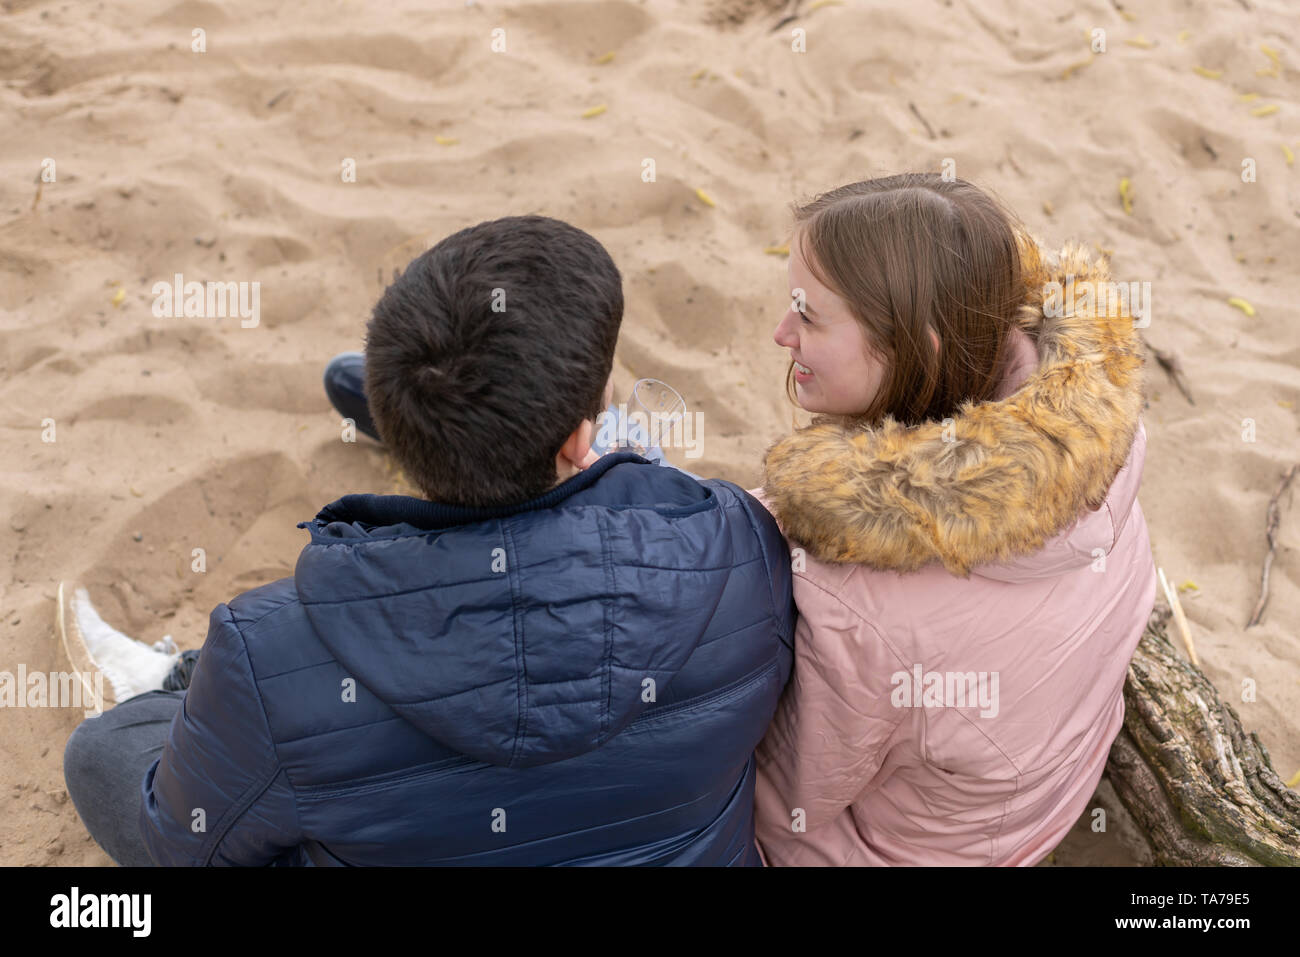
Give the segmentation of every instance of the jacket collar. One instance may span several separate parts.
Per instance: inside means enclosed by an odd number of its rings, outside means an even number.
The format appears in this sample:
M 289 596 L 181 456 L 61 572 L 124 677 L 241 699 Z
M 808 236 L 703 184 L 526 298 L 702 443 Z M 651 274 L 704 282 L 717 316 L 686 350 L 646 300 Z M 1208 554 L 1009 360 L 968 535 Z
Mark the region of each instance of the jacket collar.
M 908 573 L 938 559 L 951 573 L 966 577 L 973 567 L 1033 552 L 1076 520 L 1084 509 L 1099 509 L 1133 442 L 1143 408 L 1141 343 L 1128 308 L 1119 308 L 1116 315 L 1075 315 L 1068 293 L 1060 310 L 1042 308 L 1047 283 L 1108 283 L 1108 263 L 1076 243 L 1050 254 L 1026 233 L 1019 236 L 1026 301 L 1015 319 L 1020 357 L 1013 361 L 995 400 L 962 406 L 947 436 L 938 421 L 907 427 L 889 417 L 876 429 L 857 428 L 821 419 L 772 445 L 765 458 L 765 497 L 788 538 L 822 561 L 862 565 Z
M 358 522 L 374 527 L 383 527 L 408 524 L 418 529 L 429 530 L 447 528 L 507 517 L 517 514 L 556 507 L 574 495 L 590 487 L 612 468 L 624 462 L 648 463 L 640 456 L 630 452 L 619 452 L 604 455 L 589 467 L 542 494 L 526 502 L 504 506 L 478 507 L 451 505 L 403 495 L 348 494 L 322 508 L 313 522 L 299 523 L 298 528 L 322 528 L 336 521 L 347 524 Z

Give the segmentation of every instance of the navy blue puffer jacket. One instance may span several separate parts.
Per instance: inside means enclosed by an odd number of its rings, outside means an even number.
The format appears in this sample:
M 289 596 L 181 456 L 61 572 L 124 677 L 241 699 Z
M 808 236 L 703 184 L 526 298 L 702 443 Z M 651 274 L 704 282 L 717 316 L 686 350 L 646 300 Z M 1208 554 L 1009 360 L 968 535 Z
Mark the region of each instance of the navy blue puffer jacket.
M 319 512 L 292 577 L 252 590 L 215 609 L 194 677 L 162 754 L 143 780 L 142 833 L 152 857 L 162 865 L 758 864 L 753 834 L 754 757 L 792 666 L 793 609 L 788 549 L 773 519 L 751 496 L 728 482 L 701 481 L 622 452 L 612 455 L 530 503 L 503 509 L 460 509 L 404 496 L 348 495 Z

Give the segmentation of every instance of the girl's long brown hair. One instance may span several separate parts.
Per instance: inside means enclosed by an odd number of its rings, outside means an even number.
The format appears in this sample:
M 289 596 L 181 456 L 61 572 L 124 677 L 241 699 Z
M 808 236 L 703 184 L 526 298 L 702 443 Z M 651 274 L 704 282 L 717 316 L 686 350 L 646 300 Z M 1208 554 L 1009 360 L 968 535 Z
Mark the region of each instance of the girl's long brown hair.
M 837 417 L 856 427 L 876 426 L 887 414 L 907 426 L 954 415 L 964 401 L 983 401 L 994 397 L 1011 356 L 1011 329 L 1024 296 L 1017 232 L 1024 230 L 1015 216 L 995 199 L 968 182 L 929 173 L 907 173 L 848 184 L 822 194 L 806 204 L 793 204 L 793 236 L 809 269 L 818 281 L 845 300 L 855 318 L 863 324 L 870 346 L 886 361 L 887 373 L 870 407 L 856 416 Z M 792 362 L 787 374 L 787 389 L 794 400 Z M 935 330 L 941 343 L 937 356 L 928 329 Z

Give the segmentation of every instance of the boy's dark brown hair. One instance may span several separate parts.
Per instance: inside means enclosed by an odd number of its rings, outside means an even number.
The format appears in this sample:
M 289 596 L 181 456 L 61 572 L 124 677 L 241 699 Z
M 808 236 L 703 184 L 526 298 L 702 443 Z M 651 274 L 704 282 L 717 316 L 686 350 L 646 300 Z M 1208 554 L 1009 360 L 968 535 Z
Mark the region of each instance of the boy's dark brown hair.
M 381 297 L 366 328 L 366 394 L 377 432 L 410 479 L 431 501 L 460 506 L 514 505 L 538 496 L 557 483 L 555 456 L 580 422 L 599 416 L 624 309 L 621 275 L 603 246 L 585 231 L 547 216 L 511 216 L 468 227 L 446 238 L 412 261 Z
M 805 263 L 818 281 L 844 299 L 864 330 L 871 348 L 884 358 L 888 370 L 870 407 L 851 419 L 854 425 L 877 426 L 886 414 L 907 426 L 954 415 L 964 401 L 985 401 L 995 395 L 1012 352 L 1011 333 L 1016 315 L 1025 298 L 1017 233 L 1024 229 L 1014 215 L 990 195 L 961 179 L 946 180 L 938 173 L 904 173 L 845 185 L 820 195 L 807 204 L 793 206 L 794 234 Z M 787 390 L 793 400 L 793 362 L 787 374 Z M 937 356 L 927 329 L 939 335 L 940 347 Z

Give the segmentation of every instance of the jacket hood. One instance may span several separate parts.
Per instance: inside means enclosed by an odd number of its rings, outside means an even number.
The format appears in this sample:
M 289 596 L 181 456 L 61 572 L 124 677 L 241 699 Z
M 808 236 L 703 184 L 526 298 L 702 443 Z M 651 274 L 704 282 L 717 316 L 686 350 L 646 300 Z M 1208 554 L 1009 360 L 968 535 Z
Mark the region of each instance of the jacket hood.
M 600 747 L 647 708 L 646 678 L 653 679 L 659 701 L 706 631 L 726 588 L 734 547 L 715 491 L 680 473 L 623 453 L 610 455 L 536 501 L 506 509 L 462 509 L 404 496 L 349 495 L 328 506 L 307 527 L 312 535 L 294 570 L 298 597 L 316 635 L 351 677 L 408 722 L 451 749 L 493 765 L 523 767 L 559 761 Z
M 942 423 L 932 421 L 908 428 L 888 416 L 877 429 L 858 428 L 823 419 L 775 443 L 766 454 L 764 490 L 767 502 L 788 537 L 823 562 L 862 564 L 880 570 L 911 572 L 937 559 L 954 575 L 965 577 L 974 569 L 1005 581 L 1048 571 L 1044 559 L 1062 566 L 1091 560 L 1095 528 L 1073 541 L 1072 530 L 1082 527 L 1081 513 L 1100 510 L 1137 437 L 1143 405 L 1141 343 L 1127 304 L 1108 316 L 1105 309 L 1074 310 L 1069 284 L 1110 282 L 1107 262 L 1073 242 L 1053 254 L 1026 233 L 1019 234 L 1026 299 L 1015 318 L 1016 353 L 995 400 L 961 405 L 946 442 Z M 1051 281 L 1066 291 L 1057 308 L 1044 311 L 1044 296 Z M 1068 533 L 1051 555 L 1033 555 L 1061 533 Z M 1136 497 L 1137 482 L 1132 480 L 1121 492 Z

